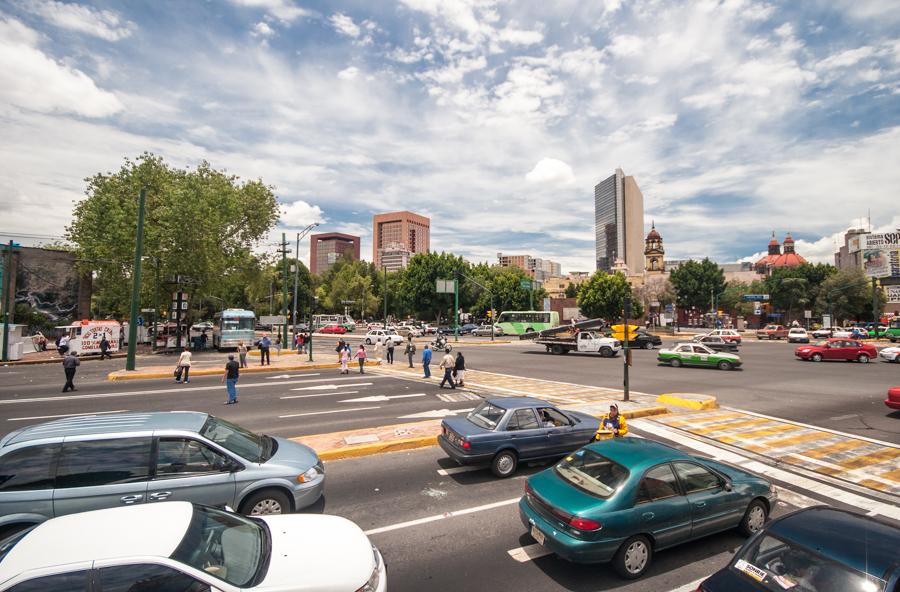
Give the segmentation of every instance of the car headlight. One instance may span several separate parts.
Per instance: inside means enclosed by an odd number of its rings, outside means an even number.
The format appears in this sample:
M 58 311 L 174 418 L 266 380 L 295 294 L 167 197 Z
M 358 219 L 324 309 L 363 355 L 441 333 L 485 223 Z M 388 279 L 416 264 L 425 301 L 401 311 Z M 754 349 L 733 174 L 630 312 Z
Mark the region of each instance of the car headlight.
M 356 590 L 356 592 L 375 592 L 378 588 L 380 581 L 381 559 L 380 555 L 373 545 L 372 549 L 375 560 L 375 566 L 369 579 L 364 585 Z
M 314 466 L 309 469 L 305 472 L 297 477 L 297 481 L 300 483 L 308 483 L 312 481 L 317 478 L 320 473 L 318 469 Z

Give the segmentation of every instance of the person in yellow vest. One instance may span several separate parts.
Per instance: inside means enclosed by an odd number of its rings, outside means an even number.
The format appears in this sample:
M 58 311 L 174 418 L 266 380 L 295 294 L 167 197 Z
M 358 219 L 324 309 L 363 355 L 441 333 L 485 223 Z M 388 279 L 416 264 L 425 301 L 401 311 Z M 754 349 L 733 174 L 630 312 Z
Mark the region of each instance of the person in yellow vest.
M 618 406 L 615 403 L 609 406 L 609 412 L 601 418 L 600 427 L 594 438 L 596 440 L 603 440 L 612 437 L 621 437 L 626 435 L 628 431 L 626 419 L 619 412 Z

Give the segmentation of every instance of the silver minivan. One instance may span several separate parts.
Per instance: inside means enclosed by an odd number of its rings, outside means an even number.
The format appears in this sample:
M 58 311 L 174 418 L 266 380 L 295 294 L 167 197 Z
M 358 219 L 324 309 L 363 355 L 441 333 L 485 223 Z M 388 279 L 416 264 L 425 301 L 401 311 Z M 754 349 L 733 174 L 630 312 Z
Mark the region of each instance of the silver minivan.
M 287 439 L 258 435 L 207 413 L 174 411 L 73 417 L 31 426 L 13 432 L 0 439 L 0 537 L 56 516 L 110 507 L 173 500 L 188 501 L 210 506 L 231 507 L 247 515 L 281 514 L 314 504 L 323 493 L 325 477 L 323 464 L 311 448 Z

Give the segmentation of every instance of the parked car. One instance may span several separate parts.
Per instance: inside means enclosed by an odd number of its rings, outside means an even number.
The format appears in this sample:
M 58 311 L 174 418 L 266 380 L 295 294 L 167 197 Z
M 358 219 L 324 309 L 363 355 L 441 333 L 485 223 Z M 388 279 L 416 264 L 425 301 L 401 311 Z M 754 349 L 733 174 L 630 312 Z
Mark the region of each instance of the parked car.
M 452 459 L 461 464 L 490 464 L 492 472 L 499 477 L 510 477 L 515 471 L 520 461 L 548 458 L 557 458 L 573 451 L 591 441 L 599 427 L 599 420 L 589 414 L 573 411 L 562 411 L 546 401 L 529 397 L 508 397 L 485 400 L 465 417 L 448 417 L 443 420 L 441 433 L 438 438 L 440 446 Z
M 476 336 L 492 336 L 492 326 L 493 328 L 493 336 L 500 336 L 504 335 L 502 328 L 498 325 L 494 325 L 486 324 L 487 325 L 482 325 L 473 330 L 472 334 Z
M 714 336 L 718 336 L 724 339 L 725 341 L 740 344 L 742 340 L 741 334 L 735 330 L 729 329 L 718 329 L 710 332 L 706 335 Z
M 86 592 L 90 590 L 121 591 L 173 591 L 196 592 L 249 590 L 287 592 L 385 592 L 387 584 L 384 560 L 358 525 L 336 516 L 310 514 L 248 518 L 223 510 L 181 502 L 141 505 L 99 510 L 55 518 L 3 542 L 0 556 L 0 591 Z
M 739 347 L 738 342 L 730 341 L 726 341 L 722 336 L 708 335 L 697 335 L 691 340 L 695 343 L 699 343 L 716 352 L 737 352 Z
M 815 338 L 829 338 L 833 336 L 833 329 L 829 328 L 820 328 L 809 332 L 810 335 Z
M 787 338 L 788 343 L 810 343 L 810 337 L 806 329 L 794 327 L 789 330 Z
M 440 335 L 452 335 L 454 332 L 454 328 L 447 325 L 440 325 L 435 328 L 435 334 Z
M 344 326 L 336 324 L 331 324 L 321 327 L 318 331 L 319 333 L 324 334 L 346 334 L 347 330 Z
M 740 366 L 742 362 L 739 356 L 735 354 L 714 351 L 703 344 L 681 343 L 671 349 L 661 349 L 658 354 L 658 362 L 666 363 L 673 367 L 678 367 L 686 365 L 716 367 L 722 370 L 730 370 Z
M 789 330 L 782 325 L 771 324 L 761 329 L 757 330 L 756 335 L 758 339 L 778 340 L 787 338 Z
M 371 345 L 377 343 L 387 344 L 389 341 L 393 341 L 395 345 L 401 344 L 406 340 L 401 335 L 380 329 L 376 329 L 368 332 L 365 337 L 364 341 L 366 345 Z
M 370 331 L 376 329 L 383 329 L 384 327 L 384 323 L 378 322 L 369 322 L 366 326 L 367 331 Z
M 576 563 L 611 563 L 617 573 L 626 579 L 636 579 L 645 573 L 657 551 L 735 527 L 748 536 L 762 529 L 777 497 L 770 481 L 727 464 L 693 456 L 652 440 L 640 438 L 617 438 L 591 444 L 567 456 L 556 465 L 529 478 L 519 506 L 520 519 L 538 544 L 567 560 Z
M 473 331 L 478 328 L 478 325 L 471 323 L 467 323 L 459 326 L 459 334 L 462 335 L 470 334 Z
M 896 387 L 893 387 L 888 390 L 887 397 L 885 400 L 885 405 L 893 409 L 900 409 L 900 386 Z
M 697 592 L 769 592 L 775 590 L 794 590 L 806 592 L 896 591 L 900 585 L 900 565 L 897 561 L 897 550 L 900 546 L 900 530 L 875 518 L 826 506 L 816 506 L 797 511 L 774 520 L 743 545 L 726 567 L 715 573 L 700 585 Z
M 437 333 L 437 327 L 426 323 L 423 323 L 421 328 L 424 335 L 433 335 Z
M 418 328 L 414 326 L 410 325 L 401 325 L 396 328 L 396 334 L 406 337 L 411 334 L 414 337 L 418 337 L 422 336 L 422 331 Z
M 256 434 L 207 413 L 176 411 L 72 417 L 26 427 L 10 433 L 0 440 L 0 531 L 9 533 L 56 516 L 121 505 L 181 500 L 222 507 L 230 506 L 247 515 L 287 513 L 314 504 L 324 491 L 325 475 L 323 464 L 311 448 L 287 439 Z
M 887 361 L 898 363 L 900 363 L 900 347 L 892 346 L 881 349 L 878 356 Z
M 864 344 L 856 340 L 832 338 L 812 344 L 798 347 L 795 351 L 795 356 L 802 360 L 818 362 L 825 360 L 834 360 L 855 361 L 866 363 L 878 356 L 877 350 L 872 344 Z

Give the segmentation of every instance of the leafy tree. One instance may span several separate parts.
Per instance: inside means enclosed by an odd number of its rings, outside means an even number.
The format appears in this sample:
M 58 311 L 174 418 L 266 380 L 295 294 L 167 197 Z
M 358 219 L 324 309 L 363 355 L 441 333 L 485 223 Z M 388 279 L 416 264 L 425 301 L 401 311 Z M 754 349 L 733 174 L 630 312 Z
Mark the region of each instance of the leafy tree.
M 465 272 L 468 268 L 467 263 L 460 257 L 447 253 L 418 253 L 411 258 L 407 267 L 399 278 L 394 293 L 399 292 L 399 299 L 407 310 L 424 319 L 440 319 L 453 308 L 453 294 L 440 294 L 436 292 L 436 280 L 441 279 L 453 279 L 457 271 Z M 461 284 L 460 306 L 465 306 L 463 284 Z
M 872 297 L 871 281 L 866 277 L 861 269 L 841 270 L 830 276 L 822 282 L 816 302 L 816 310 L 820 313 L 832 313 L 834 320 L 839 321 L 867 319 L 871 317 Z
M 834 266 L 825 264 L 811 264 L 805 263 L 797 267 L 791 268 L 776 268 L 769 277 L 765 279 L 766 292 L 771 295 L 771 303 L 775 308 L 786 312 L 789 320 L 799 315 L 800 311 L 808 309 L 817 299 L 822 282 L 837 271 Z
M 708 310 L 712 304 L 713 298 L 723 292 L 725 288 L 724 274 L 717 264 L 706 258 L 700 262 L 691 260 L 681 265 L 670 274 L 670 280 L 675 289 L 677 296 L 677 304 L 683 308 L 695 307 L 700 310 Z
M 565 298 L 576 298 L 578 293 L 578 287 L 571 281 L 566 288 L 565 293 Z
M 601 318 L 610 321 L 622 319 L 625 297 L 631 298 L 633 304 L 631 318 L 637 319 L 643 315 L 643 306 L 639 299 L 634 298 L 631 287 L 624 275 L 620 273 L 608 274 L 603 271 L 597 271 L 590 279 L 581 285 L 577 296 L 578 305 L 582 313 L 589 318 Z
M 146 152 L 134 160 L 126 159 L 118 172 L 97 174 L 86 179 L 86 198 L 75 205 L 72 224 L 66 228 L 66 237 L 74 243 L 83 270 L 95 272 L 94 291 L 106 310 L 123 317 L 129 308 L 139 190 L 147 189 L 143 252 L 147 257 L 142 275 L 141 296 L 143 305 L 155 302 L 157 274 L 165 285 L 161 289 L 166 303 L 172 287 L 168 282 L 177 275 L 191 279 L 186 288 L 191 294 L 231 299 L 239 296 L 239 286 L 246 277 L 242 271 L 254 257 L 252 248 L 275 224 L 279 215 L 278 203 L 271 187 L 259 180 L 242 181 L 237 177 L 214 169 L 205 161 L 194 170 L 169 167 L 160 157 Z
M 365 261 L 353 260 L 346 254 L 321 276 L 319 285 L 316 289 L 316 295 L 318 299 L 318 310 L 335 313 L 342 313 L 347 306 L 353 316 L 368 317 L 376 316 L 380 300 L 375 290 L 380 288 L 371 263 Z M 353 301 L 352 304 L 345 305 L 344 301 Z
M 659 307 L 674 303 L 676 299 L 674 288 L 670 281 L 666 278 L 662 276 L 654 276 L 649 278 L 645 284 L 635 289 L 635 294 L 645 308 L 649 308 L 652 302 L 659 302 Z

